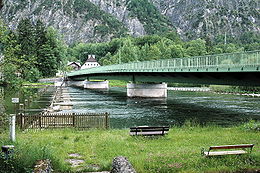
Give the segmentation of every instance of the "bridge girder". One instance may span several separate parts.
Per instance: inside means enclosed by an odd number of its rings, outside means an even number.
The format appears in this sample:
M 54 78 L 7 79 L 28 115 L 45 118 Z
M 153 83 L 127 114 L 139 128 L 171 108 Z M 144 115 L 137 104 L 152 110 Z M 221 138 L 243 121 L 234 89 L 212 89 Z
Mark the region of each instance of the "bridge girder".
M 173 83 L 182 83 L 205 84 L 228 85 L 245 86 L 260 86 L 260 72 L 217 72 L 219 73 L 211 72 L 179 72 L 173 73 L 175 72 L 164 73 L 160 72 L 156 73 L 156 72 L 151 73 L 147 72 L 138 73 L 138 72 L 127 73 L 109 73 L 93 74 L 71 77 L 68 78 L 71 80 L 86 80 L 87 78 L 90 80 L 118 80 L 133 81 L 133 77 L 136 82 L 153 82 L 158 83 L 162 82 Z

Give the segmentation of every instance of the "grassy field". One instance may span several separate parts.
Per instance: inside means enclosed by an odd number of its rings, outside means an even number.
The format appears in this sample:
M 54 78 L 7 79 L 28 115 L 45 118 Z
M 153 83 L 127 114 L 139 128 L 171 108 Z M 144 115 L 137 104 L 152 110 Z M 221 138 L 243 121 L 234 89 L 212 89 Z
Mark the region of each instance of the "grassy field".
M 126 86 L 128 82 L 120 80 L 109 80 L 109 86 L 116 87 L 126 87 Z
M 18 132 L 17 140 L 14 144 L 16 148 L 14 158 L 6 163 L 0 161 L 0 166 L 5 167 L 0 169 L 0 172 L 4 170 L 12 171 L 17 170 L 21 172 L 30 172 L 36 159 L 51 159 L 55 172 L 76 172 L 77 170 L 86 171 L 92 171 L 94 166 L 101 171 L 110 170 L 113 158 L 117 156 L 126 156 L 130 161 L 138 173 L 169 172 L 229 172 L 256 170 L 260 170 L 260 132 L 255 130 L 249 130 L 253 128 L 256 129 L 254 124 L 236 127 L 225 128 L 214 126 L 201 127 L 197 126 L 192 126 L 186 123 L 184 127 L 175 127 L 171 128 L 169 134 L 164 137 L 153 138 L 147 137 L 133 137 L 129 135 L 129 129 L 118 130 L 114 129 L 108 130 L 98 130 L 96 129 L 84 131 L 79 131 L 71 129 Z M 239 156 L 229 156 L 209 158 L 202 157 L 200 153 L 202 147 L 207 148 L 213 145 L 219 145 L 246 144 L 249 143 L 256 144 L 251 154 Z M 65 160 L 70 158 L 70 153 L 76 153 L 81 155 L 85 162 L 76 168 L 72 168 Z M 0 133 L 0 145 L 9 144 L 7 137 L 7 131 Z

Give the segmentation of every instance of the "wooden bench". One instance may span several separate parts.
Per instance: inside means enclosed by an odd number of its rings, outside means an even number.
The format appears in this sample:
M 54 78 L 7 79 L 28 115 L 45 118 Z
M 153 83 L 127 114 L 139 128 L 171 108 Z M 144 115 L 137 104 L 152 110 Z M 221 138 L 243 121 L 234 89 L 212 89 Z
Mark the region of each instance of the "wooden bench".
M 134 136 L 137 135 L 148 136 L 161 135 L 163 136 L 168 133 L 169 129 L 169 126 L 139 126 L 135 127 L 131 127 L 130 130 L 130 135 Z
M 238 145 L 231 145 L 215 146 L 210 146 L 208 151 L 204 151 L 204 149 L 203 148 L 201 154 L 207 157 L 208 156 L 214 156 L 231 155 L 239 155 L 249 153 L 251 153 L 252 149 L 254 145 L 255 144 L 242 144 Z M 243 149 L 241 150 L 226 150 L 228 149 Z M 219 150 L 221 149 L 225 151 L 210 151 L 213 150 Z M 251 150 L 248 150 L 249 149 Z

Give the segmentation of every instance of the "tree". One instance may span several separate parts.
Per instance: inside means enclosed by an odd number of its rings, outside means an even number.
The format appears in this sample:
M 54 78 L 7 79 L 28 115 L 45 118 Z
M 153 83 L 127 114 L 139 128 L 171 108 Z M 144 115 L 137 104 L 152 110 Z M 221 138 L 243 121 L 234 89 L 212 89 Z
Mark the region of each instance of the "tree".
M 158 54 L 160 60 L 161 59 L 170 59 L 171 57 L 171 52 L 169 48 L 170 44 L 171 45 L 175 43 L 171 40 L 167 38 L 163 38 L 163 39 L 156 43 L 155 46 L 158 48 L 161 53 L 162 54 Z
M 126 39 L 123 44 L 123 46 L 118 50 L 117 57 L 118 55 L 117 63 L 124 63 L 133 62 L 138 60 L 138 47 L 134 46 L 131 40 L 132 39 Z
M 177 32 L 171 31 L 173 32 L 168 32 L 163 35 L 163 37 L 167 38 L 171 40 L 176 44 L 182 44 L 183 42 L 180 37 L 180 36 Z
M 196 39 L 198 40 L 193 40 L 188 42 L 187 44 L 186 42 L 186 54 L 189 56 L 200 56 L 205 55 L 207 54 L 206 47 L 206 43 L 205 41 L 201 39 Z
M 20 86 L 21 82 L 20 78 L 18 77 L 18 73 L 19 75 L 24 64 L 23 63 L 18 57 L 18 52 L 21 52 L 20 45 L 17 44 L 14 33 L 9 32 L 1 20 L 0 23 L 0 38 L 1 52 L 3 55 L 4 59 L 0 59 L 0 67 L 1 71 L 4 75 L 4 82 L 9 85 L 7 86 L 14 87 Z M 1 53 L 0 56 L 2 56 Z
M 108 65 L 112 64 L 111 60 L 112 56 L 110 52 L 108 52 L 105 57 L 101 58 L 99 62 L 100 62 L 101 65 Z
M 150 50 L 148 55 L 151 61 L 152 60 L 156 60 L 160 59 L 162 54 L 160 50 L 156 45 L 152 45 L 151 47 L 150 45 Z
M 246 44 L 259 43 L 260 41 L 260 34 L 258 33 L 259 34 L 252 32 L 245 32 L 239 37 L 241 38 L 239 38 L 242 44 Z
M 227 53 L 240 52 L 244 50 L 244 48 L 243 47 L 239 47 L 238 45 L 231 43 L 227 44 L 219 44 L 215 46 L 214 46 L 213 50 L 215 52 L 213 52 L 214 54 L 219 53 Z
M 139 52 L 139 60 L 142 61 L 146 61 L 150 60 L 150 53 L 149 55 L 150 50 L 150 46 L 148 44 L 144 44 L 146 45 L 142 46 Z
M 171 58 L 181 58 L 185 56 L 185 51 L 183 47 L 181 47 L 183 46 L 178 44 L 174 44 L 169 46 L 170 54 Z
M 260 50 L 260 42 L 256 43 L 246 44 L 245 46 L 245 51 L 249 51 Z
M 44 35 L 46 36 L 43 35 L 41 40 L 39 40 L 40 44 L 38 45 L 37 56 L 37 67 L 39 70 L 43 77 L 49 77 L 54 76 L 58 69 L 63 68 L 60 64 L 64 64 L 63 61 L 65 59 L 66 53 L 66 48 L 63 43 L 59 41 L 59 37 L 56 31 L 52 28 L 48 28 L 46 32 L 41 32 L 46 34 Z
M 36 34 L 35 31 L 34 27 L 29 19 L 24 19 L 20 21 L 17 27 L 17 38 L 18 44 L 22 45 L 21 46 L 21 50 L 20 54 L 23 55 L 28 55 L 25 57 L 29 58 L 26 60 L 30 60 L 30 56 L 31 57 L 35 56 L 35 47 L 36 49 L 35 43 L 36 45 L 35 38 L 36 37 L 35 34 Z
M 36 52 L 37 50 L 41 45 L 46 44 L 47 40 L 47 29 L 43 22 L 39 20 L 37 20 L 36 24 L 34 28 L 35 28 L 35 42 Z
M 161 40 L 162 38 L 160 36 L 156 35 L 145 35 L 147 36 L 138 37 L 134 39 L 134 44 L 140 47 L 144 46 L 146 44 L 150 45 L 155 44 Z
M 43 77 L 49 77 L 54 76 L 57 71 L 57 60 L 55 56 L 55 50 L 48 44 L 46 44 L 41 46 L 38 52 L 39 53 L 38 62 L 37 66 Z

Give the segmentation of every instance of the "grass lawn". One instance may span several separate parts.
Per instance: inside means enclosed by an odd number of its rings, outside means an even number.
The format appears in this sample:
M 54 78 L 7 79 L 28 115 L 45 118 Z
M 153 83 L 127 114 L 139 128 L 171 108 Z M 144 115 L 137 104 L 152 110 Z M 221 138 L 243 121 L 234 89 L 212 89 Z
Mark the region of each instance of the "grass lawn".
M 113 158 L 117 156 L 124 156 L 128 158 L 138 173 L 167 172 L 230 172 L 260 169 L 260 133 L 256 131 L 251 131 L 245 130 L 242 126 L 236 127 L 226 128 L 214 126 L 202 127 L 197 127 L 185 126 L 183 127 L 174 127 L 170 129 L 169 134 L 164 137 L 153 138 L 149 137 L 133 137 L 129 135 L 129 129 L 118 130 L 114 129 L 108 130 L 99 130 L 95 129 L 91 130 L 81 131 L 70 129 L 18 132 L 16 144 L 14 142 L 16 152 L 14 158 L 7 166 L 0 162 L 0 166 L 5 166 L 5 170 L 20 170 L 20 172 L 30 172 L 35 160 L 48 158 L 52 160 L 53 167 L 56 172 L 76 172 L 79 168 L 83 171 L 92 171 L 93 167 L 98 167 L 99 171 L 111 170 L 112 162 Z M 251 154 L 208 158 L 201 156 L 200 152 L 202 147 L 207 148 L 213 145 L 252 144 L 256 144 L 255 145 Z M 80 154 L 85 162 L 76 168 L 72 168 L 65 160 L 70 158 L 70 153 L 75 153 Z M 9 144 L 7 137 L 7 132 L 0 134 L 0 145 Z

